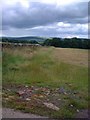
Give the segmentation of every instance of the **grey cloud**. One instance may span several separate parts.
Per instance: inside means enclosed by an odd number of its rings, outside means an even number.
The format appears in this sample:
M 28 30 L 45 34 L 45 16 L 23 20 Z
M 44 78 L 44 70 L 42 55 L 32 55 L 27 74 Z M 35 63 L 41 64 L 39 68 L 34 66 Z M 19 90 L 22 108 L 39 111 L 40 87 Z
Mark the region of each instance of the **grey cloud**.
M 82 30 L 84 29 L 76 26 L 72 27 L 74 26 L 72 26 L 67 28 L 62 27 L 60 30 L 58 26 L 58 28 L 52 28 L 44 29 L 44 27 L 37 29 L 32 29 L 28 31 L 31 31 L 32 33 L 41 34 L 43 37 L 43 35 L 48 36 L 58 36 L 56 35 L 63 37 L 61 36 L 66 34 L 71 35 L 80 35 L 80 34 L 84 35 L 88 35 L 88 31 L 86 30 L 87 31 Z
M 52 24 L 56 22 L 65 22 L 73 24 L 80 23 L 80 24 L 87 23 L 88 9 L 88 4 L 86 3 L 71 4 L 71 5 L 63 7 L 61 6 L 57 7 L 56 5 L 53 5 L 41 3 L 30 3 L 30 7 L 28 9 L 23 7 L 18 3 L 13 6 L 3 7 L 3 21 L 2 25 L 3 29 L 16 28 L 32 28 L 36 26 L 47 25 L 52 23 Z
M 3 34 L 10 36 L 12 35 L 13 36 L 20 36 L 25 35 L 23 36 L 27 35 L 25 36 L 30 35 L 37 36 L 52 37 L 58 37 L 56 36 L 61 37 L 74 36 L 87 37 L 88 35 L 88 31 L 87 30 L 85 31 L 79 27 L 79 28 L 75 26 L 74 28 L 72 24 L 71 27 L 65 29 L 63 26 L 60 30 L 59 27 L 53 28 L 48 28 L 45 26 L 32 29 L 33 28 L 25 29 L 17 29 L 5 30 L 4 29 Z

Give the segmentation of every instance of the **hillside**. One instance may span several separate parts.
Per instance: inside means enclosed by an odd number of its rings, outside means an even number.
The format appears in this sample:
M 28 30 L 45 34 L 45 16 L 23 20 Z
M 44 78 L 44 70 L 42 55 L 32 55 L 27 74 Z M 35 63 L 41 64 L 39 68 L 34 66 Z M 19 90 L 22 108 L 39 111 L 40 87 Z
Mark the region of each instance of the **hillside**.
M 28 36 L 24 37 L 1 37 L 4 39 L 8 39 L 13 41 L 14 40 L 18 41 L 17 40 L 23 41 L 24 40 L 29 41 L 34 40 L 40 43 L 44 42 L 46 39 L 47 38 L 33 36 Z

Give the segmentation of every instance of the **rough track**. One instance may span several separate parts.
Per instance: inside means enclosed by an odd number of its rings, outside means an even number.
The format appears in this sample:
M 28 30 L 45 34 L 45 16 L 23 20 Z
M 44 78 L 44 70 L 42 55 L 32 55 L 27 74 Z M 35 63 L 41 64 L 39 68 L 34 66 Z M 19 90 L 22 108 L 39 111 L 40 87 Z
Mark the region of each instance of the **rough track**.
M 43 116 L 36 115 L 29 113 L 23 113 L 19 111 L 16 111 L 12 109 L 7 108 L 3 108 L 2 111 L 2 118 L 47 118 L 45 117 L 41 117 Z

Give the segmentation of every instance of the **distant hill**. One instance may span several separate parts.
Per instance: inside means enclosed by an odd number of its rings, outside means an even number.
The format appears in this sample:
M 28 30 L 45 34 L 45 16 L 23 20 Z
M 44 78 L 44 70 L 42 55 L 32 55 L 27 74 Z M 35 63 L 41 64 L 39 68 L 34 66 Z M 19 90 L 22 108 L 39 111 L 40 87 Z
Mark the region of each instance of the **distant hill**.
M 24 40 L 29 41 L 33 41 L 31 40 L 36 41 L 39 43 L 45 42 L 44 41 L 48 38 L 34 36 L 27 36 L 25 37 L 3 37 L 1 38 L 12 40 L 19 40 L 23 41 Z

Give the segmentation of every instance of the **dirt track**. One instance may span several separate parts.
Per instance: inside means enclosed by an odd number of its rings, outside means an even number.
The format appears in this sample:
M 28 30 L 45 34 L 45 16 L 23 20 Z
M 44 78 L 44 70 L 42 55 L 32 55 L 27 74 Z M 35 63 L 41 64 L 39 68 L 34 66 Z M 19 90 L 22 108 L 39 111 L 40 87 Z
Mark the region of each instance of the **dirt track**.
M 19 111 L 16 111 L 12 109 L 7 108 L 3 108 L 2 111 L 2 118 L 40 118 L 40 119 L 41 120 L 41 118 L 47 118 L 46 119 L 49 117 L 45 117 L 37 115 L 36 115 L 29 113 L 23 113 Z M 88 114 L 88 110 L 83 110 L 81 111 L 77 114 L 75 118 L 89 118 Z M 90 112 L 90 111 L 89 110 L 89 112 Z
M 43 117 L 41 116 L 28 113 L 23 113 L 19 111 L 16 111 L 12 109 L 7 108 L 3 108 L 2 111 L 2 118 L 45 118 L 47 117 Z
M 76 116 L 76 118 L 89 118 L 90 113 L 89 115 L 89 113 L 90 111 L 86 110 L 83 110 L 79 112 Z

